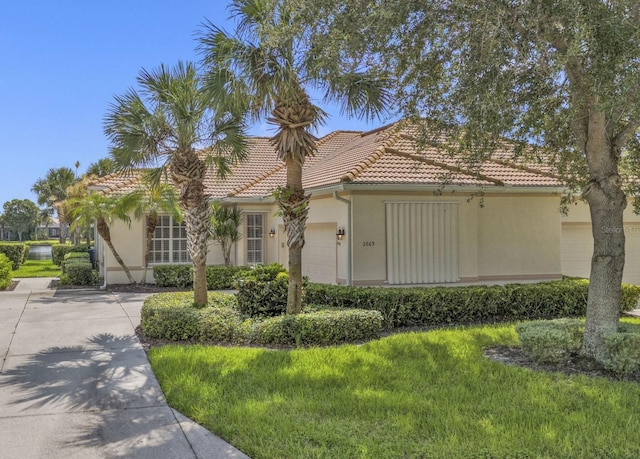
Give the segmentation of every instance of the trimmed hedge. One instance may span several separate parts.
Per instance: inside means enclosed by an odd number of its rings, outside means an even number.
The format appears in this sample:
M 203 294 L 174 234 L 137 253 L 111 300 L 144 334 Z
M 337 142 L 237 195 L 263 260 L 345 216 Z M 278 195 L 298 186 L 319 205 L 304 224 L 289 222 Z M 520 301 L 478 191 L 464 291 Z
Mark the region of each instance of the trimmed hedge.
M 237 294 L 238 308 L 241 314 L 247 317 L 272 317 L 284 314 L 286 311 L 288 291 L 288 275 L 285 273 L 280 273 L 275 280 L 267 281 L 260 281 L 250 277 L 240 281 Z
M 28 252 L 28 245 L 24 244 L 0 244 L 0 253 L 5 255 L 11 261 L 13 270 L 19 269 L 26 259 Z
M 378 337 L 382 327 L 383 320 L 381 315 L 378 311 L 352 309 L 348 310 L 327 310 L 268 318 L 262 321 L 255 322 L 250 333 L 249 340 L 254 343 L 269 345 L 330 345 L 374 339 Z
M 235 296 L 213 292 L 208 293 L 208 306 L 198 308 L 193 306 L 193 292 L 172 292 L 152 295 L 145 300 L 141 312 L 141 327 L 144 334 L 151 338 L 155 338 L 175 340 L 198 341 L 231 342 L 235 340 L 244 341 L 244 335 L 241 331 L 241 318 L 235 307 Z
M 557 363 L 579 350 L 582 345 L 584 334 L 584 323 L 579 319 L 557 319 L 555 320 L 527 322 L 516 326 L 516 331 L 524 349 L 536 362 L 541 364 L 548 363 Z
M 97 281 L 93 268 L 90 262 L 80 261 L 71 262 L 65 262 L 65 273 L 61 275 L 61 283 L 68 285 L 88 286 L 95 285 Z
M 9 259 L 4 253 L 0 253 L 0 289 L 5 289 L 11 285 L 12 277 L 12 263 Z
M 376 311 L 354 310 L 319 310 L 294 316 L 284 316 L 263 320 L 247 320 L 243 321 L 234 296 L 222 293 L 209 292 L 207 307 L 194 307 L 192 292 L 173 292 L 152 295 L 145 300 L 141 312 L 141 328 L 146 337 L 182 341 L 242 344 L 293 345 L 326 345 L 360 341 L 377 338 L 382 327 L 382 316 Z
M 88 253 L 90 246 L 86 244 L 74 245 L 56 244 L 52 244 L 52 260 L 55 265 L 60 266 L 62 263 L 66 254 L 72 252 L 86 252 Z
M 207 287 L 209 290 L 232 289 L 236 288 L 239 282 L 249 278 L 254 280 L 266 282 L 275 279 L 279 272 L 287 272 L 281 265 L 275 263 L 268 265 L 258 265 L 253 267 L 245 266 L 206 266 Z M 158 286 L 165 287 L 187 288 L 193 285 L 192 265 L 186 264 L 166 264 L 153 266 L 153 274 L 155 282 Z
M 60 265 L 62 274 L 67 274 L 67 267 L 76 264 L 83 264 L 87 263 L 91 265 L 90 261 L 90 257 L 88 252 L 69 252 L 64 255 L 64 258 Z M 83 284 L 76 284 L 79 285 L 85 285 Z
M 244 266 L 208 266 L 206 270 L 207 286 L 209 290 L 214 290 L 231 289 L 236 287 L 238 278 L 242 277 L 251 271 L 250 267 Z
M 306 303 L 323 304 L 340 308 L 355 308 L 381 311 L 386 328 L 409 326 L 453 324 L 544 319 L 564 317 L 581 316 L 585 315 L 589 280 L 569 278 L 564 280 L 529 284 L 510 284 L 498 286 L 443 287 L 405 288 L 354 287 L 320 284 L 310 284 L 305 291 L 305 299 Z M 640 287 L 623 283 L 622 292 L 621 311 L 626 311 L 634 308 L 640 296 Z

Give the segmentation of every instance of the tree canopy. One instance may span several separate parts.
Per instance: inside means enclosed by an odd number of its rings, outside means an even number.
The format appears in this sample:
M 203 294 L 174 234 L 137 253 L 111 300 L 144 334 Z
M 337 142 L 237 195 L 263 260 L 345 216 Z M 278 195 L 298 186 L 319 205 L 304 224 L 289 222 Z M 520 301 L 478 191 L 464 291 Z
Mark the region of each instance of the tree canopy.
M 425 118 L 431 121 L 425 141 L 437 139 L 441 131 L 462 126 L 456 133 L 460 151 L 471 152 L 470 156 L 487 154 L 506 137 L 520 146 L 517 154 L 543 149 L 552 155 L 544 158 L 557 166 L 573 190 L 578 190 L 590 206 L 594 243 L 583 354 L 598 358 L 602 351 L 602 334 L 618 329 L 620 286 L 624 264 L 623 212 L 627 202 L 619 169 L 619 160 L 637 145 L 640 116 L 640 4 L 637 0 L 557 0 L 549 1 L 527 0 L 376 0 L 364 2 L 357 0 L 311 2 L 291 0 L 302 12 L 309 35 L 320 59 L 331 60 L 340 55 L 353 65 L 370 68 L 390 78 L 399 113 L 406 117 Z

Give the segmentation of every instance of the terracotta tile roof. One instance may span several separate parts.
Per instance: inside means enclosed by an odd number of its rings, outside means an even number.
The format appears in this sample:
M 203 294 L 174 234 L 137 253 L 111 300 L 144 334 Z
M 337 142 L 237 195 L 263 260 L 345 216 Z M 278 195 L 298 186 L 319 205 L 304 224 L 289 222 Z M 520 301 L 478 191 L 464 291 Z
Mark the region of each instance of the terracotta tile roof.
M 562 182 L 553 172 L 553 167 L 533 158 L 513 158 L 513 150 L 506 145 L 476 166 L 471 166 L 459 155 L 448 154 L 433 146 L 418 147 L 414 139 L 415 130 L 396 123 L 364 133 L 353 131 L 335 131 L 318 140 L 318 150 L 316 155 L 306 159 L 303 174 L 303 184 L 306 189 L 317 189 L 342 183 L 364 184 L 451 185 L 478 187 L 555 187 L 562 186 Z M 233 172 L 225 181 L 215 178 L 211 173 L 205 182 L 206 193 L 213 198 L 236 197 L 240 198 L 263 197 L 268 196 L 274 188 L 285 183 L 286 175 L 284 163 L 278 160 L 268 138 L 256 137 L 249 140 L 249 152 L 247 161 L 234 167 Z M 140 173 L 136 172 L 128 176 L 110 175 L 93 183 L 111 193 L 129 191 L 140 185 Z

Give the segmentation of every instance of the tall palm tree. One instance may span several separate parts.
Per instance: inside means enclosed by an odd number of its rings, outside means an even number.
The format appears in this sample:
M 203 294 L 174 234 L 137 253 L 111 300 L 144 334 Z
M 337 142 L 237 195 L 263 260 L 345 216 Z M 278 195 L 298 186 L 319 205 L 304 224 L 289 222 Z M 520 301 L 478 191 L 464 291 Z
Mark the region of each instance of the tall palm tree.
M 144 269 L 141 281 L 141 285 L 145 285 L 146 283 L 150 254 L 153 246 L 153 240 L 157 226 L 159 221 L 160 213 L 167 213 L 171 214 L 175 222 L 181 220 L 182 216 L 179 207 L 177 193 L 173 187 L 165 183 L 150 184 L 146 187 L 137 189 L 130 193 L 135 218 L 139 219 L 146 216 L 147 223 L 146 228 L 146 242 L 144 258 Z
M 120 220 L 130 224 L 130 219 L 129 214 L 132 208 L 132 199 L 127 196 L 106 196 L 98 192 L 90 192 L 82 198 L 74 198 L 69 200 L 69 205 L 73 219 L 73 225 L 81 228 L 85 228 L 95 221 L 96 227 L 98 233 L 109 247 L 117 262 L 122 268 L 131 284 L 136 284 L 135 280 L 113 244 L 111 237 L 110 224 L 116 220 Z
M 86 175 L 99 177 L 103 177 L 113 173 L 117 172 L 116 163 L 110 158 L 102 158 L 97 161 L 90 164 L 87 169 Z
M 67 188 L 75 182 L 76 178 L 73 169 L 66 167 L 56 168 L 52 168 L 46 173 L 45 177 L 37 180 L 34 184 L 31 189 L 37 196 L 37 201 L 39 205 L 46 207 L 57 214 L 61 230 L 60 237 L 60 242 L 65 243 L 68 233 L 67 228 L 70 221 L 70 215 L 68 215 L 68 209 L 64 206 L 64 202 L 67 198 Z
M 298 26 L 296 11 L 290 8 L 287 0 L 233 0 L 230 9 L 237 22 L 237 34 L 231 35 L 209 22 L 204 25 L 198 42 L 204 64 L 208 65 L 207 88 L 215 99 L 232 104 L 233 110 L 243 110 L 253 121 L 264 117 L 278 129 L 271 142 L 279 159 L 285 162 L 287 173 L 285 186 L 276 190 L 275 197 L 283 217 L 289 251 L 289 282 L 287 313 L 299 313 L 302 305 L 302 252 L 309 200 L 302 186 L 302 171 L 306 157 L 314 155 L 317 148 L 312 131 L 324 121 L 325 113 L 310 101 L 309 89 L 324 91 L 325 100 L 341 103 L 345 114 L 374 117 L 385 111 L 388 97 L 382 81 L 356 70 L 347 70 L 338 63 L 329 69 L 314 60 L 315 52 L 307 44 L 305 35 Z
M 215 110 L 212 101 L 203 91 L 201 79 L 192 63 L 180 63 L 171 69 L 163 65 L 153 71 L 142 70 L 137 80 L 141 87 L 141 92 L 130 90 L 122 96 L 117 96 L 105 119 L 105 132 L 112 144 L 111 155 L 118 167 L 150 167 L 155 168 L 151 176 L 157 184 L 166 175 L 179 192 L 179 202 L 183 213 L 187 235 L 187 248 L 194 267 L 194 303 L 207 304 L 206 263 L 209 232 L 209 203 L 205 191 L 204 181 L 207 170 L 212 169 L 219 178 L 223 178 L 229 173 L 231 164 L 245 157 L 244 125 L 240 119 Z

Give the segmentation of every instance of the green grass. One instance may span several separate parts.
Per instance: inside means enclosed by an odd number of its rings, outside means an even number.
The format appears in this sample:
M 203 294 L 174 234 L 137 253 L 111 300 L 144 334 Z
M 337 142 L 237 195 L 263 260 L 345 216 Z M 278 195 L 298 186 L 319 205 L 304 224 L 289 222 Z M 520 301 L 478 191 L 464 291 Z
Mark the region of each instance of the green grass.
M 19 269 L 12 272 L 12 278 L 25 278 L 48 277 L 58 277 L 61 272 L 60 267 L 54 265 L 51 260 L 27 260 Z
M 483 348 L 495 345 L 511 345 L 517 342 L 514 326 L 500 325 L 393 335 L 364 345 L 278 351 L 262 349 L 194 346 L 169 346 L 151 349 L 149 356 L 154 370 L 171 405 L 254 458 L 625 458 L 640 457 L 640 388 L 637 384 L 604 379 L 539 372 L 502 364 L 483 358 Z

